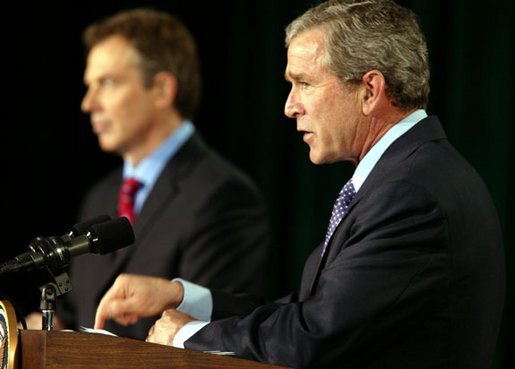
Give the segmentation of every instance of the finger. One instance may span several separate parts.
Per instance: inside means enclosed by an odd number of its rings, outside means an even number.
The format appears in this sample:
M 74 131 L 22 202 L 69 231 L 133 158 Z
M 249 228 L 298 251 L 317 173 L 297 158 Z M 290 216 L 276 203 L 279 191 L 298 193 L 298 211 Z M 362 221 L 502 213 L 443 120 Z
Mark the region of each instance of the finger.
M 161 317 L 172 316 L 172 313 L 170 311 L 174 309 L 167 309 L 163 311 L 161 315 Z
M 181 315 L 185 315 L 185 313 L 180 312 L 175 309 L 171 308 L 173 309 L 167 309 L 162 312 L 161 316 L 164 317 L 177 318 L 183 316 Z
M 105 325 L 105 319 L 103 313 L 97 310 L 95 318 L 94 329 L 103 329 Z
M 125 325 L 133 324 L 139 320 L 139 316 L 137 312 L 134 311 L 134 302 L 130 299 L 121 300 L 119 299 L 107 301 L 101 301 L 97 310 L 95 320 L 95 328 L 98 324 L 100 330 L 104 326 L 105 320 L 110 319 L 114 320 L 120 324 Z
M 104 295 L 101 300 L 97 308 L 95 319 L 95 329 L 102 329 L 105 324 L 105 320 L 111 318 L 110 311 L 110 305 L 117 299 L 123 296 L 123 287 L 119 289 L 118 285 L 120 284 L 120 277 L 118 277 L 113 284 Z
M 105 320 L 109 318 L 108 307 L 108 306 L 110 302 L 105 296 L 101 300 L 97 308 L 95 318 L 94 328 L 97 329 L 103 329 L 105 325 Z
M 150 342 L 151 336 L 152 336 L 155 329 L 155 325 L 152 325 L 149 330 L 147 336 L 145 340 L 146 342 Z

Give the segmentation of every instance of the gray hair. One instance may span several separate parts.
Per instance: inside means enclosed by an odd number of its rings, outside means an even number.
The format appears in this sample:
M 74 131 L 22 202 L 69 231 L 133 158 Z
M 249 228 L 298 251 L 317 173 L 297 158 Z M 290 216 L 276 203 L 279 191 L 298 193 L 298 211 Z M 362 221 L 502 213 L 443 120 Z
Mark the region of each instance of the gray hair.
M 343 82 L 354 84 L 360 83 L 363 75 L 370 70 L 379 70 L 385 77 L 388 95 L 396 106 L 406 111 L 416 108 L 425 108 L 428 102 L 429 90 L 429 70 L 427 45 L 414 13 L 390 0 L 370 0 L 366 1 L 346 0 L 328 0 L 310 9 L 292 22 L 286 28 L 285 44 L 287 48 L 293 39 L 301 33 L 312 28 L 320 28 L 326 33 L 324 62 L 325 66 Z

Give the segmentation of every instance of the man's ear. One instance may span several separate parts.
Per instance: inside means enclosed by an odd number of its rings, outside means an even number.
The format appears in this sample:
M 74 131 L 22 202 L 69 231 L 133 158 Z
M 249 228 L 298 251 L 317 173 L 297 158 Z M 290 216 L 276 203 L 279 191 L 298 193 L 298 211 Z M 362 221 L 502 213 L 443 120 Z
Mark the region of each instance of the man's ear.
M 154 77 L 154 85 L 153 87 L 155 95 L 155 99 L 156 103 L 160 106 L 165 107 L 174 105 L 178 89 L 178 82 L 176 77 L 172 74 L 168 72 L 158 72 Z
M 385 88 L 386 90 L 386 84 L 384 76 L 380 71 L 376 70 L 371 70 L 363 75 L 362 79 L 364 88 L 362 98 L 362 112 L 364 115 L 368 115 L 381 104 L 385 102 L 381 99 L 387 98 Z

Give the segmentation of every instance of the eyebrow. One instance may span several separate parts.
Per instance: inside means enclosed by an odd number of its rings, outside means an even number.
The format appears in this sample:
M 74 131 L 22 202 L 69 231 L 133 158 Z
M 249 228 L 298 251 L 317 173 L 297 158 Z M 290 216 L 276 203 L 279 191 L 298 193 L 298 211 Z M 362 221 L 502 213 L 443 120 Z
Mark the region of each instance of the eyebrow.
M 303 79 L 304 73 L 296 73 L 289 71 L 285 70 L 284 76 L 285 80 L 290 81 L 288 80 L 293 80 L 297 81 Z

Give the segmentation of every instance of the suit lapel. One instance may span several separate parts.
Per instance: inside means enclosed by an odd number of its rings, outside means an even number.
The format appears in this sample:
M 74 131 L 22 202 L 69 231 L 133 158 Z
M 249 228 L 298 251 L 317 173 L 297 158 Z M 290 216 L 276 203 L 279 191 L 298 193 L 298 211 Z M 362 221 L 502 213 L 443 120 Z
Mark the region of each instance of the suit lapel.
M 318 257 L 318 263 L 316 269 L 314 269 L 310 284 L 309 295 L 313 295 L 316 291 L 316 287 L 321 274 L 326 264 L 336 257 L 336 253 L 341 249 L 332 245 L 335 240 L 339 238 L 338 233 L 342 231 L 343 224 L 353 210 L 359 203 L 361 198 L 366 197 L 369 192 L 372 191 L 383 183 L 392 169 L 396 167 L 407 157 L 423 144 L 430 141 L 447 138 L 445 133 L 438 118 L 434 116 L 429 116 L 421 121 L 391 144 L 381 157 L 361 187 L 351 203 L 347 212 L 333 233 L 330 239 L 325 253 L 322 258 Z
M 141 210 L 134 225 L 135 234 L 137 239 L 143 239 L 149 231 L 150 227 L 161 215 L 164 210 L 170 206 L 170 205 L 180 193 L 182 180 L 187 176 L 190 171 L 194 169 L 199 157 L 202 155 L 204 146 L 200 137 L 198 134 L 194 134 L 178 151 L 169 161 L 158 178 L 142 209 Z
M 309 294 L 311 295 L 315 293 L 316 288 L 320 276 L 322 271 L 325 266 L 333 248 L 331 247 L 334 240 L 339 229 L 341 229 L 342 224 L 344 223 L 349 214 L 359 201 L 360 197 L 358 192 L 353 199 L 346 213 L 343 217 L 331 236 L 325 252 L 321 255 L 322 246 L 317 248 L 318 256 L 316 264 L 317 266 L 313 274 L 310 284 Z
M 194 134 L 177 152 L 169 161 L 158 178 L 154 186 L 137 217 L 133 228 L 136 240 L 134 244 L 109 255 L 103 255 L 103 259 L 98 268 L 96 278 L 99 288 L 99 294 L 103 294 L 106 289 L 111 285 L 118 274 L 123 271 L 131 257 L 138 249 L 142 243 L 141 241 L 147 236 L 152 224 L 160 217 L 162 213 L 175 199 L 180 193 L 181 181 L 187 175 L 189 171 L 193 170 L 198 159 L 205 151 L 205 147 L 201 138 L 198 134 Z M 121 171 L 120 174 L 112 184 L 112 198 L 116 198 L 118 189 L 121 183 Z

